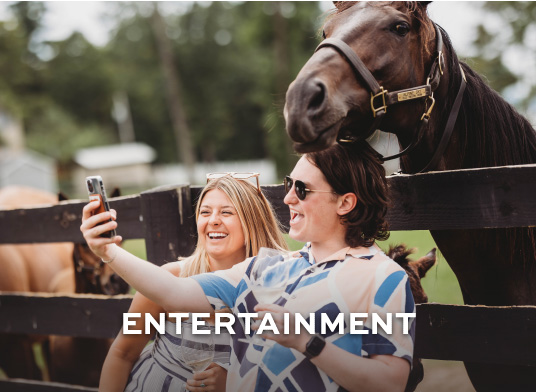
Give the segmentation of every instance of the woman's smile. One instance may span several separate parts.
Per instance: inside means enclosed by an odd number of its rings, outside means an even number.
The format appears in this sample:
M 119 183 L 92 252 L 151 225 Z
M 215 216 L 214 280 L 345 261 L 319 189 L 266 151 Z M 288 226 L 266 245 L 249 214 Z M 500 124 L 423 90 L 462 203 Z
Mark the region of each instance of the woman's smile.
M 291 209 L 290 212 L 291 219 L 290 220 L 290 224 L 291 226 L 296 224 L 304 218 L 304 215 L 296 211 Z
M 202 201 L 197 222 L 197 229 L 199 237 L 204 239 L 204 245 L 212 263 L 226 263 L 232 261 L 241 260 L 245 259 L 245 238 L 241 223 L 236 209 L 225 193 L 218 189 L 214 189 L 206 193 Z
M 228 234 L 221 232 L 210 232 L 209 231 L 208 236 L 211 240 L 220 240 L 225 238 L 229 235 Z

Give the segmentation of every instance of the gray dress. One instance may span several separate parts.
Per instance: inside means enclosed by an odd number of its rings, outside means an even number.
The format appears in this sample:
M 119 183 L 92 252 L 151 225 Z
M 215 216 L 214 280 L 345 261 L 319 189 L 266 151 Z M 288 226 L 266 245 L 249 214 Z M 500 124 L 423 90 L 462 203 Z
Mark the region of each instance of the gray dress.
M 157 334 L 154 342 L 146 346 L 132 370 L 126 387 L 125 392 L 155 392 L 178 391 L 187 379 L 192 379 L 192 372 L 182 361 L 178 351 L 181 350 L 181 336 L 176 334 L 176 326 L 174 322 L 166 321 L 165 330 L 165 334 Z M 214 335 L 215 353 L 213 362 L 227 369 L 230 361 L 230 335 L 227 333 L 222 333 L 218 335 Z

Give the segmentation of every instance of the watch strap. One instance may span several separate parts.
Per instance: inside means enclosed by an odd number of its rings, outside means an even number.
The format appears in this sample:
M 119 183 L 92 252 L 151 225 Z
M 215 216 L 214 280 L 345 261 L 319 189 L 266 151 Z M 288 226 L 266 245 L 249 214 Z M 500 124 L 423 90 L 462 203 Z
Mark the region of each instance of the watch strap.
M 324 338 L 320 335 L 316 335 L 312 336 L 310 340 L 307 342 L 305 351 L 302 353 L 309 359 L 311 359 L 317 356 L 321 353 L 324 348 L 326 343 Z

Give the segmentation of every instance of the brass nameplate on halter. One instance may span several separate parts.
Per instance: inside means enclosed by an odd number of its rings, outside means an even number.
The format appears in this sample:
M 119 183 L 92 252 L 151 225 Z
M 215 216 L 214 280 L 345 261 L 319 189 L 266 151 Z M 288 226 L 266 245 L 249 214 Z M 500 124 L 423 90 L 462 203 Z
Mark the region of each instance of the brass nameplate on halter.
M 427 96 L 427 90 L 424 86 L 423 88 L 398 93 L 398 101 L 404 101 L 423 97 Z

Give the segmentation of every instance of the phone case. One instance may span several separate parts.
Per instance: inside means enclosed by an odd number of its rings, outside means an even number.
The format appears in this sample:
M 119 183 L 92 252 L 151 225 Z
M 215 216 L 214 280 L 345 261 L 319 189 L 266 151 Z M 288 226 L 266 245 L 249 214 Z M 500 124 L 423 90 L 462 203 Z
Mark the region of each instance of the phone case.
M 99 201 L 100 205 L 98 209 L 92 213 L 95 214 L 93 215 L 108 211 L 110 210 L 106 195 L 106 193 L 103 182 L 101 176 L 91 176 L 86 178 L 86 185 L 88 192 L 90 201 Z M 101 237 L 110 238 L 116 235 L 116 230 L 112 230 L 101 234 Z

